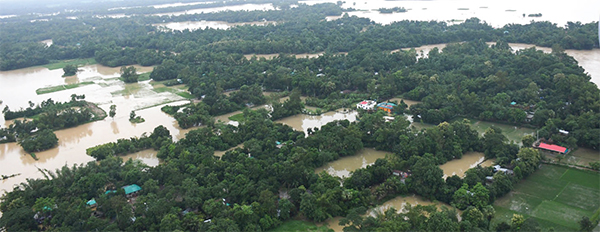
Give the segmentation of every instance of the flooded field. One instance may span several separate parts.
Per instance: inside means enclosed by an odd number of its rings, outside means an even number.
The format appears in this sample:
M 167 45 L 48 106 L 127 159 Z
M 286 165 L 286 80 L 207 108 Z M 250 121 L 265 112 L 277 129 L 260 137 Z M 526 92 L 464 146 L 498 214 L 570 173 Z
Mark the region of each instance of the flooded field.
M 370 1 L 343 1 L 342 8 L 353 8 L 357 10 L 347 13 L 351 16 L 365 17 L 382 24 L 389 24 L 396 21 L 407 20 L 413 20 L 428 21 L 432 20 L 445 21 L 451 23 L 459 23 L 469 18 L 476 17 L 486 22 L 494 27 L 501 27 L 509 23 L 520 24 L 526 24 L 532 21 L 549 21 L 557 24 L 561 26 L 565 25 L 567 21 L 579 21 L 583 23 L 598 21 L 598 13 L 597 11 L 600 7 L 600 1 L 592 0 L 576 0 L 568 4 L 550 4 L 546 1 L 540 0 L 519 1 L 515 0 L 497 1 L 463 0 L 445 1 L 441 0 L 425 1 L 412 0 L 404 1 L 368 0 Z M 403 7 L 409 11 L 402 13 L 382 14 L 376 9 L 383 8 L 392 8 L 394 7 Z M 336 3 L 338 0 L 310 0 L 298 2 L 310 5 L 326 2 Z M 540 12 L 543 17 L 523 17 L 523 14 L 535 14 Z
M 339 159 L 326 164 L 321 167 L 316 169 L 315 172 L 318 173 L 325 171 L 333 176 L 342 177 L 349 177 L 351 172 L 355 170 L 360 168 L 364 168 L 374 163 L 378 159 L 384 159 L 386 154 L 391 154 L 388 152 L 380 151 L 370 148 L 364 148 L 356 154 L 352 156 L 343 157 Z
M 109 117 L 103 120 L 90 123 L 67 129 L 54 131 L 59 139 L 58 147 L 42 152 L 35 153 L 39 160 L 35 160 L 15 143 L 0 144 L 0 175 L 22 174 L 19 176 L 0 181 L 0 191 L 9 189 L 28 178 L 38 178 L 42 177 L 37 168 L 52 170 L 68 165 L 86 163 L 94 159 L 86 155 L 85 150 L 90 147 L 100 144 L 115 141 L 120 138 L 138 137 L 145 133 L 150 133 L 157 125 L 162 125 L 168 128 L 176 140 L 183 137 L 188 130 L 181 130 L 174 119 L 168 115 L 160 111 L 160 105 L 170 101 L 172 105 L 188 103 L 188 101 L 177 95 L 169 92 L 155 93 L 148 81 L 126 84 L 118 80 L 119 68 L 111 68 L 97 65 L 80 66 L 80 72 L 74 77 L 62 78 L 63 69 L 50 70 L 42 67 L 35 67 L 4 72 L 0 72 L 0 98 L 3 102 L 0 107 L 8 106 L 14 110 L 27 107 L 30 100 L 36 104 L 51 97 L 55 101 L 69 101 L 71 94 L 85 94 L 87 100 L 98 104 L 100 108 L 108 111 L 111 104 L 117 105 L 117 113 L 114 119 Z M 39 88 L 80 82 L 93 80 L 94 84 L 76 88 L 41 95 L 37 95 L 35 90 Z M 127 156 L 139 159 L 149 165 L 153 166 L 159 163 L 152 150 L 146 150 Z M 147 121 L 140 124 L 132 124 L 129 120 L 129 114 L 133 109 L 136 113 Z M 153 67 L 145 67 L 135 66 L 141 72 L 151 71 Z M 0 125 L 7 126 L 10 122 L 5 122 L 4 118 L 0 115 Z
M 303 131 L 306 135 L 308 128 L 312 128 L 316 127 L 319 128 L 323 125 L 336 120 L 347 120 L 351 122 L 355 122 L 358 112 L 353 110 L 345 112 L 343 110 L 339 109 L 340 110 L 327 112 L 321 115 L 315 116 L 300 114 L 288 117 L 281 119 L 275 121 L 287 125 L 298 131 Z
M 270 10 L 275 10 L 274 5 L 270 4 L 250 4 L 236 5 L 219 7 L 194 9 L 185 11 L 154 14 L 152 16 L 167 16 L 171 15 L 176 16 L 186 14 L 192 14 L 211 13 L 223 11 L 250 11 L 263 10 L 263 11 Z
M 177 30 L 182 31 L 186 29 L 191 31 L 201 29 L 201 30 L 206 28 L 219 29 L 225 30 L 231 27 L 236 26 L 249 25 L 264 26 L 270 24 L 276 24 L 276 22 L 268 21 L 250 22 L 234 23 L 230 23 L 222 21 L 207 21 L 203 20 L 201 21 L 196 21 L 174 22 L 157 24 L 153 24 L 153 26 L 161 27 L 165 27 L 172 30 Z
M 444 173 L 443 179 L 450 176 L 456 175 L 462 178 L 467 170 L 475 167 L 479 164 L 483 167 L 488 167 L 493 165 L 494 160 L 490 159 L 484 161 L 485 158 L 483 153 L 479 152 L 468 152 L 463 155 L 461 159 L 455 159 L 448 162 L 440 166 Z

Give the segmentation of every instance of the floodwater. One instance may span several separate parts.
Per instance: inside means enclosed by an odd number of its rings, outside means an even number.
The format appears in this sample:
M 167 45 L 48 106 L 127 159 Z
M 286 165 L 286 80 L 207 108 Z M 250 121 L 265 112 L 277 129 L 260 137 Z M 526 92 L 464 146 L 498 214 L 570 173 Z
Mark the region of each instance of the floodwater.
M 443 179 L 450 176 L 456 175 L 462 178 L 464 174 L 468 169 L 476 167 L 477 165 L 481 165 L 483 167 L 489 167 L 493 165 L 494 160 L 490 159 L 484 161 L 485 158 L 483 153 L 479 152 L 468 152 L 463 155 L 461 159 L 455 159 L 448 162 L 440 166 L 444 173 Z
M 177 16 L 185 14 L 192 14 L 211 13 L 223 11 L 252 11 L 261 10 L 265 11 L 270 10 L 275 10 L 274 5 L 270 4 L 250 4 L 236 5 L 219 7 L 194 9 L 185 11 L 154 14 L 152 15 L 157 16 L 168 16 L 170 15 Z
M 109 117 L 102 120 L 62 130 L 54 131 L 59 139 L 58 147 L 46 151 L 35 153 L 39 160 L 35 160 L 15 143 L 0 144 L 0 175 L 22 174 L 19 176 L 0 181 L 0 190 L 11 190 L 13 186 L 18 184 L 28 178 L 42 178 L 42 174 L 37 171 L 38 167 L 43 169 L 54 170 L 66 165 L 80 164 L 94 161 L 92 157 L 86 155 L 85 150 L 90 147 L 109 142 L 114 142 L 120 138 L 138 137 L 145 133 L 151 133 L 156 126 L 161 125 L 167 127 L 176 140 L 184 136 L 188 130 L 181 130 L 174 119 L 160 110 L 161 105 L 171 101 L 171 105 L 188 103 L 188 101 L 177 95 L 169 92 L 157 93 L 153 91 L 149 81 L 129 84 L 125 84 L 117 79 L 119 75 L 119 68 L 111 68 L 98 65 L 89 65 L 80 68 L 80 72 L 71 80 L 61 77 L 63 73 L 62 69 L 52 70 L 41 67 L 35 67 L 10 71 L 0 72 L 0 98 L 3 102 L 1 108 L 7 105 L 14 110 L 27 107 L 29 100 L 37 104 L 44 100 L 51 98 L 56 101 L 69 101 L 71 94 L 86 94 L 86 100 L 96 103 L 107 112 L 112 104 L 117 105 L 117 113 L 114 119 Z M 92 81 L 96 84 L 40 95 L 35 94 L 36 89 L 44 87 L 60 85 L 75 81 Z M 149 165 L 153 166 L 158 163 L 158 159 L 152 157 L 151 152 L 145 150 L 129 156 L 137 158 Z M 136 110 L 136 114 L 144 118 L 146 122 L 138 124 L 129 123 L 129 114 L 130 110 Z M 138 67 L 138 71 L 145 72 L 150 71 L 152 67 Z M 0 125 L 8 125 L 4 118 L 0 115 Z
M 395 97 L 397 98 L 393 98 L 388 101 L 390 102 L 394 102 L 401 103 L 399 102 L 404 101 L 405 105 L 406 103 L 408 107 L 409 107 L 415 104 L 421 103 L 421 101 L 417 101 L 405 99 L 399 98 Z
M 159 165 L 163 161 L 156 157 L 157 153 L 158 152 L 152 149 L 147 149 L 141 151 L 123 156 L 119 156 L 125 161 L 126 161 L 130 159 L 139 160 L 146 164 L 146 165 L 154 167 Z
M 535 135 L 535 129 L 528 128 L 524 127 L 519 127 L 495 122 L 481 121 L 477 120 L 469 119 L 471 123 L 471 128 L 477 131 L 481 138 L 487 130 L 492 126 L 496 126 L 502 130 L 502 134 L 506 136 L 508 140 L 520 144 L 522 139 L 525 135 Z M 436 126 L 436 125 L 418 122 L 412 121 L 412 116 L 408 115 L 412 126 L 419 130 L 428 128 Z M 451 121 L 462 121 L 462 118 L 458 118 Z
M 436 202 L 435 203 L 428 200 L 422 199 L 421 197 L 414 195 L 410 196 L 399 196 L 388 201 L 387 201 L 381 205 L 371 209 L 367 211 L 368 216 L 377 217 L 378 214 L 382 214 L 387 210 L 392 207 L 397 210 L 398 213 L 402 212 L 406 207 L 409 203 L 411 206 L 422 205 L 435 205 L 439 208 L 445 206 L 452 210 L 453 207 L 444 203 Z M 318 227 L 325 225 L 330 229 L 336 232 L 342 232 L 344 227 L 339 225 L 340 220 L 344 217 L 334 217 L 320 223 L 316 223 Z M 460 211 L 457 210 L 457 216 L 459 216 Z
M 177 3 L 164 4 L 156 5 L 152 5 L 151 7 L 157 8 L 161 8 L 176 7 L 183 6 L 196 5 L 209 4 L 216 3 L 214 2 L 195 2 L 183 3 L 179 2 Z
M 584 50 L 580 50 L 566 49 L 565 53 L 577 60 L 578 64 L 585 69 L 585 70 L 591 77 L 591 81 L 600 87 L 600 49 Z M 547 47 L 538 47 L 534 45 L 529 44 L 515 43 L 508 43 L 514 51 L 533 47 L 546 53 L 551 53 L 552 49 Z
M 223 21 L 207 21 L 203 20 L 201 21 L 195 21 L 173 22 L 167 23 L 153 24 L 153 26 L 161 27 L 165 27 L 172 30 L 177 30 L 182 31 L 186 29 L 193 31 L 194 30 L 209 28 L 226 30 L 234 26 L 252 25 L 259 26 L 264 26 L 270 24 L 276 24 L 276 22 L 270 21 L 245 22 L 237 23 L 230 23 Z
M 280 54 L 278 53 L 276 54 L 248 54 L 244 55 L 245 58 L 249 60 L 254 56 L 258 57 L 257 58 L 257 59 L 264 58 L 268 60 L 272 59 L 279 56 Z M 319 53 L 312 53 L 294 54 L 290 54 L 294 56 L 296 57 L 294 58 L 315 58 L 320 56 L 324 54 L 323 52 Z
M 331 175 L 343 178 L 344 177 L 349 177 L 353 171 L 358 170 L 356 169 L 364 168 L 374 163 L 378 159 L 384 159 L 386 154 L 390 154 L 389 152 L 379 151 L 372 148 L 364 148 L 358 152 L 354 155 L 340 158 L 340 159 L 330 162 L 321 167 L 315 169 L 315 172 L 318 173 L 325 171 Z
M 292 116 L 277 120 L 275 121 L 277 122 L 285 124 L 291 127 L 297 131 L 303 131 L 307 135 L 308 128 L 319 128 L 323 125 L 336 120 L 347 120 L 351 122 L 355 122 L 358 112 L 353 110 L 349 110 L 345 111 L 342 109 L 337 109 L 339 110 L 327 112 L 321 115 L 315 116 L 308 115 L 304 114 L 300 114 Z
M 351 16 L 365 17 L 381 24 L 389 24 L 396 21 L 409 20 L 429 21 L 433 20 L 454 23 L 459 23 L 469 18 L 476 17 L 495 27 L 501 27 L 507 24 L 526 24 L 532 21 L 549 21 L 560 26 L 565 26 L 567 21 L 579 21 L 583 23 L 598 21 L 600 5 L 600 1 L 594 0 L 578 0 L 572 1 L 567 4 L 551 4 L 547 1 L 541 0 L 530 0 L 526 1 L 514 0 L 497 1 L 493 0 L 464 0 L 400 1 L 371 0 L 367 1 L 344 1 L 342 8 L 353 8 L 357 10 L 347 13 Z M 404 7 L 409 11 L 402 13 L 382 14 L 376 9 L 383 8 L 392 8 L 394 7 Z M 337 3 L 337 0 L 311 0 L 298 2 L 310 5 L 327 2 Z M 523 14 L 535 14 L 542 13 L 542 17 L 523 17 Z
M 403 211 L 410 203 L 411 206 L 422 205 L 426 206 L 430 205 L 434 205 L 438 207 L 445 206 L 452 210 L 453 207 L 444 203 L 438 202 L 432 202 L 428 200 L 422 198 L 416 195 L 410 196 L 399 196 L 388 201 L 387 201 L 381 205 L 369 210 L 368 212 L 370 216 L 375 217 L 379 214 L 382 214 L 389 209 L 393 207 L 399 213 Z

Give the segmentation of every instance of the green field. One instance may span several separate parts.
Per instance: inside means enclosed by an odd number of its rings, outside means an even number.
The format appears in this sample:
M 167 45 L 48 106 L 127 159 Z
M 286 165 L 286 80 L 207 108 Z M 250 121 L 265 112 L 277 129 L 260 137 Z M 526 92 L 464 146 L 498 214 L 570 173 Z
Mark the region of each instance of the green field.
M 229 117 L 228 119 L 232 121 L 236 121 L 241 122 L 239 121 L 243 120 L 244 116 L 243 113 L 238 113 L 240 114 L 236 114 Z
M 592 217 L 596 211 L 600 209 L 600 175 L 599 173 L 551 165 L 543 165 L 540 169 L 516 185 L 514 190 L 505 196 L 497 200 L 494 205 L 496 211 L 496 215 L 495 219 L 496 223 L 503 221 L 509 222 L 513 214 L 520 214 L 526 217 L 533 217 L 539 222 L 543 229 L 553 228 L 557 231 L 572 230 L 579 230 L 579 222 L 583 216 Z
M 53 61 L 50 63 L 42 66 L 47 68 L 50 70 L 61 69 L 65 67 L 66 65 L 71 64 L 78 66 L 82 66 L 87 65 L 96 64 L 96 62 L 94 58 L 90 58 L 86 59 L 81 59 L 67 60 L 63 60 Z
M 288 220 L 278 227 L 275 228 L 270 231 L 275 232 L 294 232 L 299 231 L 297 232 L 303 231 L 301 232 L 312 231 L 323 232 L 330 231 L 330 229 L 325 226 L 318 227 L 318 226 L 311 222 L 302 221 L 298 220 Z
M 86 81 L 88 82 L 83 82 L 79 83 L 64 85 L 55 86 L 40 88 L 36 90 L 36 94 L 40 95 L 64 90 L 76 88 L 82 86 L 94 84 L 94 82 L 90 81 Z

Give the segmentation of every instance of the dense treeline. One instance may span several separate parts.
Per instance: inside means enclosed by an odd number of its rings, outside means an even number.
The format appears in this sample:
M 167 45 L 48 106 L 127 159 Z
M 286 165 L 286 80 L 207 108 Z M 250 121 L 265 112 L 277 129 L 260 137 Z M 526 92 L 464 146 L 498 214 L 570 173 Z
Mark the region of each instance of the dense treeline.
M 55 173 L 47 172 L 48 179 L 30 180 L 6 195 L 0 207 L 4 214 L 0 220 L 0 224 L 9 230 L 29 230 L 37 228 L 32 216 L 42 209 L 43 202 L 52 202 L 51 210 L 42 211 L 53 218 L 40 222 L 48 228 L 75 230 L 154 230 L 178 228 L 184 230 L 267 230 L 298 214 L 315 221 L 322 221 L 330 217 L 348 215 L 349 220 L 356 211 L 373 205 L 376 199 L 369 188 L 377 186 L 378 196 L 403 193 L 416 193 L 432 199 L 472 206 L 474 211 L 486 209 L 496 196 L 506 193 L 496 191 L 495 185 L 483 187 L 481 177 L 489 174 L 489 169 L 473 169 L 464 179 L 454 176 L 445 182 L 437 164 L 446 159 L 442 150 L 431 154 L 421 149 L 423 145 L 411 144 L 405 146 L 418 151 L 414 157 L 403 159 L 404 152 L 395 154 L 388 160 L 379 160 L 372 166 L 358 170 L 340 186 L 340 179 L 325 173 L 314 174 L 314 168 L 343 156 L 353 155 L 362 148 L 365 142 L 374 143 L 371 137 L 403 127 L 401 136 L 413 135 L 415 131 L 405 128 L 409 123 L 404 119 L 399 118 L 391 123 L 372 122 L 380 117 L 363 116 L 360 122 L 337 121 L 327 124 L 307 137 L 285 125 L 272 123 L 266 110 L 246 110 L 240 126 L 220 125 L 193 130 L 183 139 L 175 143 L 162 144 L 159 155 L 166 163 L 153 168 L 131 161 L 124 163 L 111 156 L 97 164 L 91 163 L 85 166 L 60 169 Z M 480 139 L 467 123 L 443 124 L 417 135 L 432 146 L 456 142 L 465 146 L 471 143 L 487 145 L 486 138 Z M 536 169 L 539 156 L 536 150 L 524 149 L 516 155 L 512 165 L 523 166 L 525 175 Z M 135 203 L 128 203 L 120 189 L 116 194 L 106 193 L 107 186 L 122 186 L 136 183 L 143 188 Z M 84 203 L 94 197 L 98 204 L 97 209 L 103 213 L 101 217 L 89 216 L 92 212 Z M 404 183 L 390 173 L 395 169 L 412 171 L 412 175 Z M 223 150 L 243 142 L 244 147 L 227 152 L 220 160 L 212 155 L 214 150 Z M 461 195 L 465 187 L 477 191 L 476 198 L 464 200 Z M 469 130 L 461 133 L 475 134 L 475 138 L 461 136 L 460 130 Z M 413 223 L 417 219 L 398 218 L 406 223 Z M 275 141 L 283 141 L 283 146 L 277 147 Z M 488 228 L 478 224 L 464 226 Z M 380 224 L 369 224 L 370 228 L 377 228 Z M 463 215 L 463 221 L 474 221 Z M 439 136 L 440 130 L 450 130 Z M 523 177 L 516 173 L 515 180 Z M 505 175 L 497 173 L 495 179 Z M 41 188 L 49 185 L 56 188 Z M 353 221 L 354 226 L 361 225 Z
M 52 131 L 73 127 L 96 120 L 103 119 L 105 116 L 98 107 L 84 100 L 85 96 L 72 94 L 70 102 L 56 102 L 51 99 L 46 100 L 36 106 L 33 102 L 29 102 L 29 107 L 18 111 L 11 111 L 7 105 L 3 111 L 6 120 L 22 117 L 26 118 L 22 120 L 16 120 L 6 128 L 0 128 L 0 143 L 17 142 L 28 152 L 35 152 L 50 149 L 58 144 L 58 140 L 56 136 Z M 29 120 L 28 117 L 33 119 Z
M 86 149 L 86 154 L 90 155 L 98 160 L 102 160 L 108 157 L 118 155 L 123 155 L 132 153 L 147 149 L 153 148 L 154 150 L 158 150 L 162 146 L 168 143 L 172 143 L 172 139 L 169 131 L 163 126 L 159 126 L 154 129 L 152 133 L 148 136 L 144 134 L 139 138 L 133 137 L 129 139 L 119 139 L 116 143 L 114 142 L 99 145 Z
M 54 17 L 47 21 L 39 21 L 32 23 L 26 20 L 0 24 L 0 28 L 3 32 L 0 36 L 0 70 L 7 70 L 45 64 L 53 60 L 93 57 L 101 64 L 113 67 L 137 63 L 144 65 L 160 64 L 164 59 L 172 57 L 174 53 L 197 51 L 222 52 L 248 54 L 290 53 L 345 52 L 358 49 L 379 50 L 391 50 L 428 44 L 467 41 L 477 39 L 488 41 L 503 39 L 509 42 L 518 42 L 549 46 L 558 44 L 567 49 L 590 49 L 598 46 L 597 23 L 568 23 L 565 29 L 546 22 L 524 25 L 508 25 L 497 30 L 477 19 L 470 19 L 461 24 L 448 26 L 445 22 L 428 22 L 402 21 L 383 26 L 364 18 L 348 17 L 332 21 L 322 21 L 325 16 L 342 11 L 336 4 L 294 7 L 278 10 L 280 15 L 299 16 L 291 19 L 274 13 L 271 19 L 284 21 L 276 25 L 258 26 L 240 26 L 225 30 L 210 29 L 178 32 L 164 31 L 149 24 L 165 21 L 157 17 L 110 18 L 82 17 L 76 20 Z M 204 16 L 209 20 L 218 20 L 232 14 L 230 11 L 203 15 L 187 15 L 174 17 L 178 20 L 202 20 Z M 263 11 L 235 12 L 236 18 L 254 20 L 262 15 Z M 53 45 L 48 47 L 38 42 L 47 39 L 53 39 Z M 28 30 L 34 33 L 23 33 Z

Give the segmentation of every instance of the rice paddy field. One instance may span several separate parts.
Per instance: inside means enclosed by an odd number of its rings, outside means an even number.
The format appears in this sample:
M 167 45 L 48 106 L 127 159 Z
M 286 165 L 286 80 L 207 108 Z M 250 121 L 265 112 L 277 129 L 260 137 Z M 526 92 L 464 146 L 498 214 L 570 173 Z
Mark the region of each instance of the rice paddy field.
M 527 218 L 532 217 L 538 221 L 543 231 L 553 228 L 557 231 L 574 231 L 579 230 L 579 222 L 584 215 L 591 218 L 600 211 L 600 173 L 551 165 L 542 165 L 540 169 L 516 185 L 514 190 L 505 196 L 496 200 L 494 207 L 496 211 L 495 223 L 503 221 L 510 222 L 513 214 L 521 214 Z

